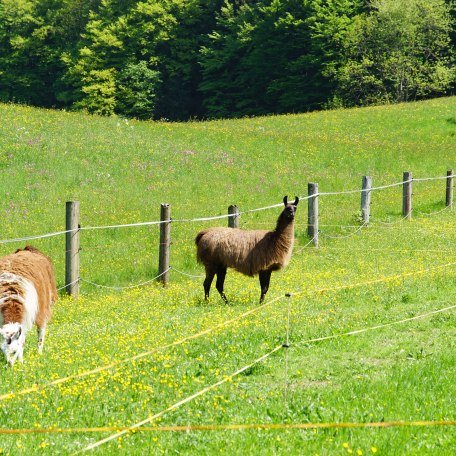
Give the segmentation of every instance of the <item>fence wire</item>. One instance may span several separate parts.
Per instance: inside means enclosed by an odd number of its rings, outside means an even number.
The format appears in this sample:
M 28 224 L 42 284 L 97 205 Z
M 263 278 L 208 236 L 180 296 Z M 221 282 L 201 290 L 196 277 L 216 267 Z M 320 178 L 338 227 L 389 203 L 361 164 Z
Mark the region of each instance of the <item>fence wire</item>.
M 82 231 L 87 231 L 111 229 L 125 228 L 147 226 L 159 225 L 167 223 L 183 223 L 207 221 L 235 217 L 244 214 L 266 210 L 273 208 L 281 207 L 284 203 L 278 203 L 272 205 L 246 210 L 233 214 L 226 214 L 214 216 L 190 218 L 174 219 L 154 221 L 120 224 L 81 227 L 77 229 L 58 231 L 51 233 L 36 235 L 25 236 L 12 239 L 6 239 L 0 240 L 0 244 L 19 242 L 41 239 Z M 343 191 L 327 192 L 319 192 L 312 195 L 301 196 L 299 200 L 306 200 L 320 196 L 325 196 L 342 195 L 369 192 L 395 187 L 414 181 L 428 181 L 454 178 L 455 174 L 448 176 L 444 176 L 421 178 L 413 178 L 408 180 L 386 185 L 374 187 L 367 189 L 360 189 Z

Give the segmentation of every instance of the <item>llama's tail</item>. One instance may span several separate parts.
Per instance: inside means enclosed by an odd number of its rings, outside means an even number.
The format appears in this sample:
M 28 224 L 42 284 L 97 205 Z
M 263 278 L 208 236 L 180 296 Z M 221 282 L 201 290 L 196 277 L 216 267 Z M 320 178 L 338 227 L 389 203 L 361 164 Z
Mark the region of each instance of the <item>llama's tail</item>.
M 200 242 L 203 236 L 206 234 L 207 230 L 203 230 L 198 233 L 195 239 L 195 243 L 197 247 L 197 254 L 196 252 L 197 261 L 198 263 L 202 263 L 202 254 L 200 244 Z
M 195 239 L 195 243 L 197 247 L 198 246 L 201 239 L 206 233 L 206 230 L 202 230 L 204 231 L 199 232 L 196 237 Z

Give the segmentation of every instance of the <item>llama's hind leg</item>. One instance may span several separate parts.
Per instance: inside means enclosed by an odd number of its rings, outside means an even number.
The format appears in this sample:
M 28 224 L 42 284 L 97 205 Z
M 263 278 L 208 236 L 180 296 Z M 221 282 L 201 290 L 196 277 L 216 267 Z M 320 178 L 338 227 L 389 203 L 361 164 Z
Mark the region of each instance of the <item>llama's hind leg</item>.
M 268 270 L 264 271 L 259 271 L 259 276 L 261 291 L 260 303 L 262 303 L 267 292 L 269 287 L 271 274 L 272 271 Z
M 224 293 L 224 283 L 226 275 L 227 269 L 225 266 L 219 266 L 217 269 L 217 276 L 216 287 L 225 303 L 228 303 L 227 297 Z
M 42 354 L 44 343 L 46 331 L 46 325 L 42 325 L 42 326 L 37 328 L 38 338 L 38 350 L 39 354 Z
M 206 302 L 209 298 L 209 294 L 212 282 L 215 275 L 215 271 L 212 268 L 206 267 L 206 277 L 203 284 L 204 287 L 205 297 Z

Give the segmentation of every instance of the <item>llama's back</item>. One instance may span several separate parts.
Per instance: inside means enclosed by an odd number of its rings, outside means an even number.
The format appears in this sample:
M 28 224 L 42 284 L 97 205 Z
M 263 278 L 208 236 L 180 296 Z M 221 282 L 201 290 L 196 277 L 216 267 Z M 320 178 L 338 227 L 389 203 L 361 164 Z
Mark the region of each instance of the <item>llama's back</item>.
M 243 230 L 232 228 L 217 227 L 207 229 L 199 232 L 195 240 L 197 247 L 197 260 L 206 266 L 213 266 L 222 265 L 226 267 L 233 268 L 246 275 L 253 275 L 257 273 L 255 265 L 255 255 L 251 254 L 257 250 L 258 244 L 266 237 L 269 232 L 265 230 Z
M 52 310 L 51 306 L 58 296 L 56 285 L 54 270 L 51 260 L 45 255 L 35 248 L 27 246 L 25 249 L 19 249 L 14 253 L 0 258 L 0 272 L 9 272 L 20 276 L 31 281 L 35 287 L 38 297 L 38 302 L 39 310 L 37 320 L 38 324 L 47 322 L 51 316 Z

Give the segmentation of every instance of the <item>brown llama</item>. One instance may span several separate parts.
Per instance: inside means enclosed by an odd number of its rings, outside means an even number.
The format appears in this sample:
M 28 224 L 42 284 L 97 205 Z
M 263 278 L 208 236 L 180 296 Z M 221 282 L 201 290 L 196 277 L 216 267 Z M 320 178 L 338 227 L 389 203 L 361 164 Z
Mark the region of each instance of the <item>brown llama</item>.
M 57 292 L 53 266 L 49 258 L 34 247 L 27 246 L 23 249 L 19 249 L 14 253 L 0 258 L 0 336 L 1 349 L 10 365 L 13 365 L 16 359 L 23 360 L 23 351 L 26 334 L 35 323 L 38 331 L 38 352 L 42 353 L 47 323 L 51 319 L 52 305 L 57 298 Z
M 198 233 L 195 240 L 197 248 L 197 260 L 205 266 L 206 274 L 204 284 L 205 299 L 209 299 L 209 293 L 214 276 L 217 275 L 216 288 L 224 301 L 228 302 L 223 290 L 227 268 L 232 268 L 246 275 L 251 276 L 258 274 L 261 290 L 260 303 L 263 301 L 269 287 L 271 273 L 284 267 L 289 263 L 294 242 L 294 217 L 299 200 L 296 196 L 294 203 L 288 203 L 286 195 L 283 200 L 285 206 L 278 218 L 275 230 L 271 231 L 261 230 L 245 230 L 234 228 L 215 227 L 204 230 Z

